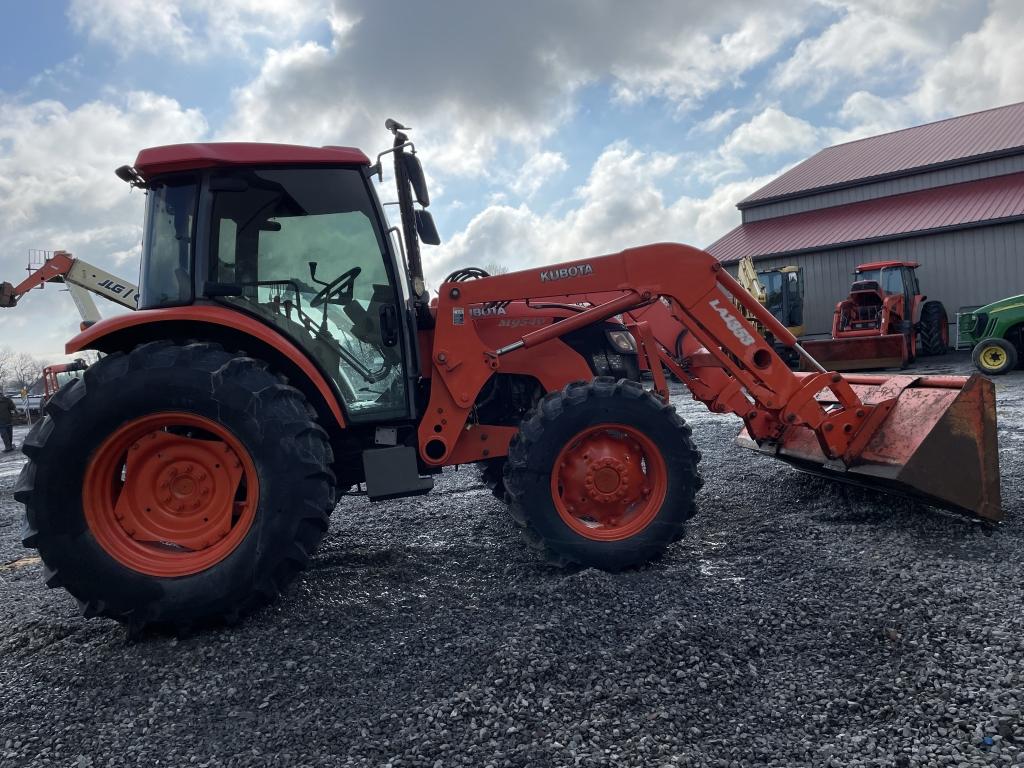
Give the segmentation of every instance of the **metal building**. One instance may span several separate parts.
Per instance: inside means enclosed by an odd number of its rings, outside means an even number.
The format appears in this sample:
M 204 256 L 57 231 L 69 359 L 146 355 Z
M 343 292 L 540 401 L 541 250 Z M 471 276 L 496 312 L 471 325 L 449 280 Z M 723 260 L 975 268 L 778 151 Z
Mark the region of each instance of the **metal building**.
M 829 334 L 835 303 L 847 294 L 855 266 L 862 263 L 889 260 L 920 261 L 918 273 L 923 293 L 944 303 L 952 324 L 959 307 L 980 305 L 1024 290 L 1024 102 L 825 148 L 738 203 L 743 223 L 708 247 L 708 251 L 726 264 L 750 255 L 758 269 L 794 264 L 803 268 L 805 285 L 804 320 L 807 335 Z

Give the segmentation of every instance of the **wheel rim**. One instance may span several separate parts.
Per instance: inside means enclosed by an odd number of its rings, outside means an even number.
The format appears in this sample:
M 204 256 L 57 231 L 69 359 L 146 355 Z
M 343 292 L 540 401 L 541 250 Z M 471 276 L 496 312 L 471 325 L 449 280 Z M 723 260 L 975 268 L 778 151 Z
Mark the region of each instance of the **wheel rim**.
M 259 497 L 258 477 L 253 461 L 241 443 L 223 425 L 194 414 L 173 412 L 153 414 L 128 422 L 107 438 L 92 455 L 83 483 L 83 507 L 87 525 L 101 547 L 119 563 L 135 571 L 159 577 L 184 576 L 200 572 L 224 560 L 237 548 L 252 526 Z
M 587 538 L 602 541 L 616 541 L 633 537 L 645 529 L 658 516 L 667 492 L 667 468 L 662 454 L 648 437 L 632 427 L 619 424 L 601 424 L 582 431 L 569 440 L 558 455 L 551 476 L 551 491 L 555 506 L 562 520 L 575 532 Z
M 997 346 L 987 346 L 981 351 L 980 358 L 983 367 L 989 370 L 997 370 L 1004 364 L 1006 357 L 1004 351 Z

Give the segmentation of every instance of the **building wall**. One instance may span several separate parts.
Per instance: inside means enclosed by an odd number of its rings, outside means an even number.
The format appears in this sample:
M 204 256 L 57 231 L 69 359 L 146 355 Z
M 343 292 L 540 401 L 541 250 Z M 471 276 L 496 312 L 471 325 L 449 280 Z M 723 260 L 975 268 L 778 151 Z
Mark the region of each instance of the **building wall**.
M 807 335 L 830 333 L 834 305 L 847 294 L 857 264 L 886 260 L 920 261 L 918 276 L 923 294 L 943 302 L 953 324 L 958 307 L 979 306 L 1009 295 L 1024 293 L 1024 222 L 1013 222 L 862 245 L 787 257 L 777 257 L 754 260 L 757 269 L 789 265 L 803 266 L 805 290 L 804 320 Z M 956 335 L 951 327 L 951 340 Z
M 1012 156 L 947 168 L 879 182 L 861 184 L 853 187 L 752 207 L 742 211 L 742 222 L 746 223 L 801 212 L 893 195 L 1024 171 L 1024 154 Z

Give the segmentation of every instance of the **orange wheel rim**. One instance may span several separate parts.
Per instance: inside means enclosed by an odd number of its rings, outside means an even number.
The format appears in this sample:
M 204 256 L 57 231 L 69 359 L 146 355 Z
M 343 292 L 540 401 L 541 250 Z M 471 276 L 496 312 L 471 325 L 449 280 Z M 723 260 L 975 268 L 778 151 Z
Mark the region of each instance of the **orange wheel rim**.
M 607 423 L 587 428 L 568 441 L 557 457 L 551 475 L 551 494 L 560 518 L 574 531 L 586 538 L 601 541 L 617 541 L 627 539 L 640 533 L 657 517 L 667 494 L 667 467 L 660 450 L 647 436 L 630 426 Z
M 171 412 L 148 415 L 124 424 L 97 448 L 87 468 L 83 488 L 83 507 L 87 525 L 101 547 L 119 563 L 135 571 L 159 577 L 177 577 L 198 573 L 222 561 L 238 547 L 252 526 L 260 493 L 255 466 L 248 452 L 231 432 L 212 420 L 190 413 Z

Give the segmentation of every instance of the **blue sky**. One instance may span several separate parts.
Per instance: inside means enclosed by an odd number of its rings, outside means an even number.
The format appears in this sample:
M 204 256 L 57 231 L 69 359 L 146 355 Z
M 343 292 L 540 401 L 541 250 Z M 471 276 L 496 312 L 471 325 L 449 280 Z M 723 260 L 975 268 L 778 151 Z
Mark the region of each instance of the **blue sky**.
M 145 146 L 185 141 L 252 140 L 358 145 L 371 155 L 388 144 L 382 121 L 391 116 L 410 124 L 434 188 L 434 212 L 445 244 L 426 253 L 430 282 L 458 265 L 503 263 L 515 269 L 665 239 L 705 246 L 739 223 L 734 203 L 798 161 L 830 144 L 1024 99 L 1019 69 L 1024 31 L 1017 4 L 1008 0 L 791 0 L 780 2 L 654 0 L 632 3 L 592 0 L 491 4 L 459 0 L 431 3 L 348 0 L 184 0 L 154 4 L 139 0 L 71 0 L 65 3 L 7 3 L 0 35 L 0 281 L 20 278 L 29 248 L 63 248 L 132 279 L 137 275 L 142 195 L 129 191 L 111 172 Z M 0 345 L 55 360 L 78 322 L 68 295 L 48 287 L 0 315 Z

